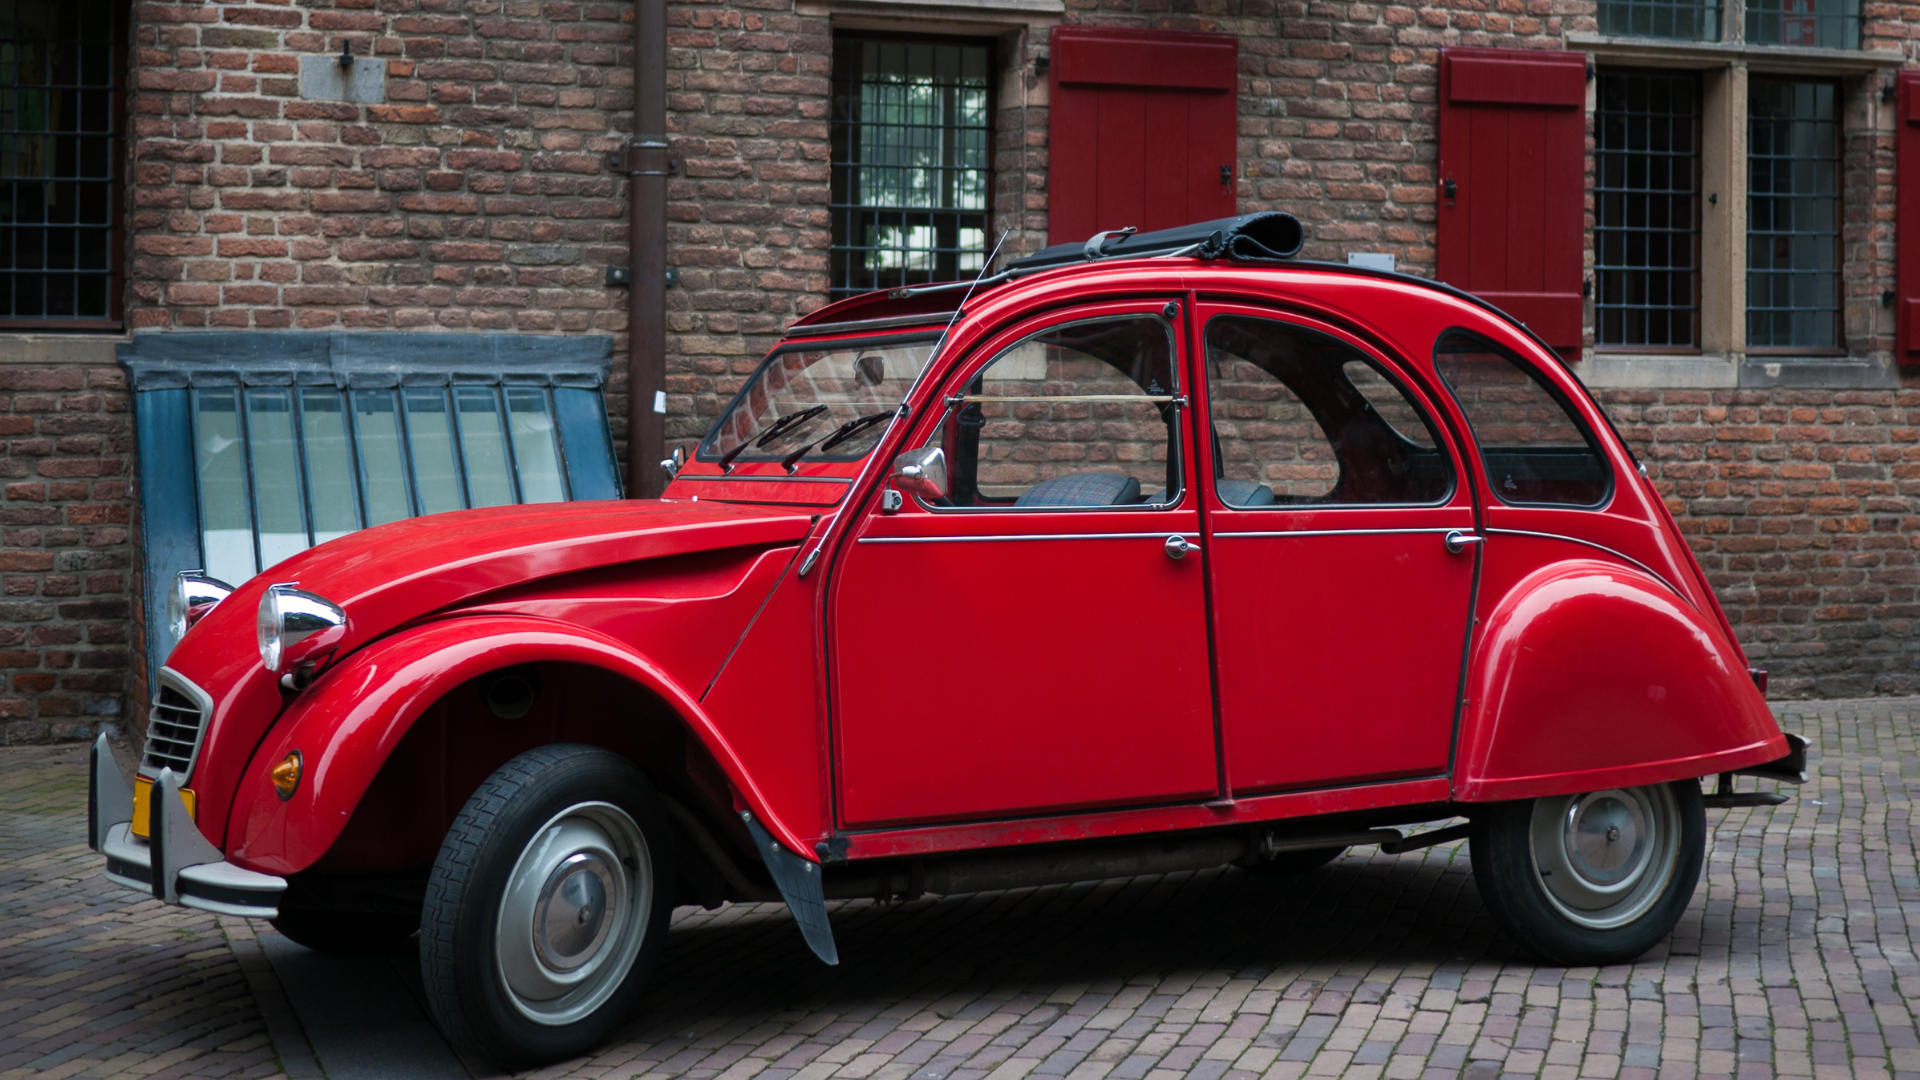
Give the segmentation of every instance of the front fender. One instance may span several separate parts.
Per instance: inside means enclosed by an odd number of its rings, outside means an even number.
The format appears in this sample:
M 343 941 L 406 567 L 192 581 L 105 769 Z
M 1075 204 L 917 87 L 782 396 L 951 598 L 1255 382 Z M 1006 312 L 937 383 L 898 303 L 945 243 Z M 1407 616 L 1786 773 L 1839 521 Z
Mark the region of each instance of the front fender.
M 589 665 L 625 677 L 654 693 L 682 718 L 767 830 L 791 850 L 810 854 L 813 845 L 800 841 L 762 794 L 698 701 L 649 659 L 607 635 L 537 617 L 514 615 L 478 615 L 445 619 L 410 629 L 363 649 L 309 687 L 264 738 L 240 777 L 228 825 L 230 859 L 248 868 L 276 874 L 298 873 L 318 860 L 338 838 L 380 770 L 415 720 L 450 689 L 490 671 L 519 664 L 546 661 Z M 268 771 L 294 749 L 303 755 L 303 775 L 291 800 L 281 802 L 268 780 Z
M 1571 559 L 1537 571 L 1516 583 L 1487 620 L 1474 656 L 1453 796 L 1463 802 L 1497 801 L 1656 783 L 1732 770 L 1778 758 L 1787 752 L 1787 743 L 1724 630 L 1650 575 L 1607 562 Z

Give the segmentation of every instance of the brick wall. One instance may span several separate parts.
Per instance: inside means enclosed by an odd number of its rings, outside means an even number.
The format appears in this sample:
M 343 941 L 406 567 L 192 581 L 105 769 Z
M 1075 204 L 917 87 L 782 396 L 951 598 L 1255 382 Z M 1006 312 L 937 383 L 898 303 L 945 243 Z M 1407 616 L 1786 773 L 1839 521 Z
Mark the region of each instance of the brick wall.
M 627 263 L 624 183 L 606 167 L 605 154 L 624 143 L 631 107 L 630 3 L 480 3 L 398 0 L 211 5 L 157 0 L 138 4 L 135 16 L 131 289 L 127 320 L 132 329 L 434 329 L 571 333 L 624 331 L 625 291 L 604 285 L 604 266 Z M 300 54 L 338 55 L 347 48 L 387 60 L 387 102 L 378 105 L 301 99 L 297 79 Z
M 1754 665 L 1769 669 L 1775 698 L 1920 693 L 1920 422 L 1920 385 L 1897 391 L 1774 390 L 1746 391 L 1609 390 L 1599 395 L 1670 503 Z
M 130 710 L 131 679 L 129 646 L 132 578 L 137 561 L 131 538 L 132 433 L 124 374 L 113 367 L 26 368 L 0 365 L 0 548 L 0 744 L 91 738 L 100 725 L 117 725 Z

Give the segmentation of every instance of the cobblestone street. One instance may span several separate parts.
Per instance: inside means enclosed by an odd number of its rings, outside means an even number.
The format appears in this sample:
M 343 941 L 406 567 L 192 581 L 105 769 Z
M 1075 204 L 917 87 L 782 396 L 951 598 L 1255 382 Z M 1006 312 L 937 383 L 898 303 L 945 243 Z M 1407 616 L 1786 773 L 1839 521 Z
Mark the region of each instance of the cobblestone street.
M 661 970 L 635 1021 L 601 1054 L 538 1076 L 1003 1079 L 1046 1075 L 1123 1080 L 1270 1076 L 1920 1077 L 1920 975 L 1909 918 L 1920 918 L 1911 794 L 1920 781 L 1914 731 L 1920 700 L 1782 704 L 1782 726 L 1812 738 L 1816 778 L 1782 808 L 1709 811 L 1709 861 L 1693 904 L 1673 939 L 1634 965 L 1594 970 L 1535 967 L 1496 934 L 1473 888 L 1464 844 L 1390 857 L 1366 850 L 1304 877 L 1270 880 L 1231 870 L 881 906 L 858 901 L 835 906 L 842 965 L 830 970 L 811 958 L 782 908 L 763 905 L 679 913 Z M 317 1062 L 247 923 L 164 908 L 105 883 L 84 843 L 84 750 L 0 750 L 0 1078 L 313 1074 Z

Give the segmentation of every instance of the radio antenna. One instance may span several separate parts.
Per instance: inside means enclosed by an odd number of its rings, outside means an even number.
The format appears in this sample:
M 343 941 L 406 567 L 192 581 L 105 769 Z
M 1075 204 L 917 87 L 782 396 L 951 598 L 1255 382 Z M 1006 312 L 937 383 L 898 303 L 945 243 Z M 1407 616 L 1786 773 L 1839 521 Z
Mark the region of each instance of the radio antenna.
M 906 403 L 932 370 L 967 302 L 992 265 L 999 251 L 1013 230 L 1007 228 L 1002 233 L 937 340 L 925 363 L 902 399 L 899 413 L 904 413 Z M 822 529 L 817 542 L 802 558 L 795 575 L 804 578 L 812 570 L 836 526 L 843 516 L 853 492 L 861 488 L 869 471 L 880 458 L 879 449 L 887 434 L 883 431 L 873 450 L 834 515 Z

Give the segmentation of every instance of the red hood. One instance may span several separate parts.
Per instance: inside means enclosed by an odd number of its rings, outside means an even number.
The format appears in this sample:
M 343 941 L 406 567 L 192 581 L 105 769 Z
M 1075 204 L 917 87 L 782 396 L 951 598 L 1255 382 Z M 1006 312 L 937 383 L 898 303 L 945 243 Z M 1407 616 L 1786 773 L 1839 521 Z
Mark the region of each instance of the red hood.
M 408 622 L 500 589 L 539 579 L 635 561 L 736 547 L 795 543 L 808 533 L 814 517 L 788 508 L 697 502 L 627 500 L 504 507 L 433 515 L 358 531 L 287 559 L 249 580 L 193 627 L 165 662 L 212 696 L 215 710 L 191 782 L 209 813 L 201 818 L 217 842 L 234 778 L 283 706 L 282 693 L 259 660 L 255 628 L 260 598 L 270 584 L 291 581 L 342 606 L 350 629 L 336 659 Z

